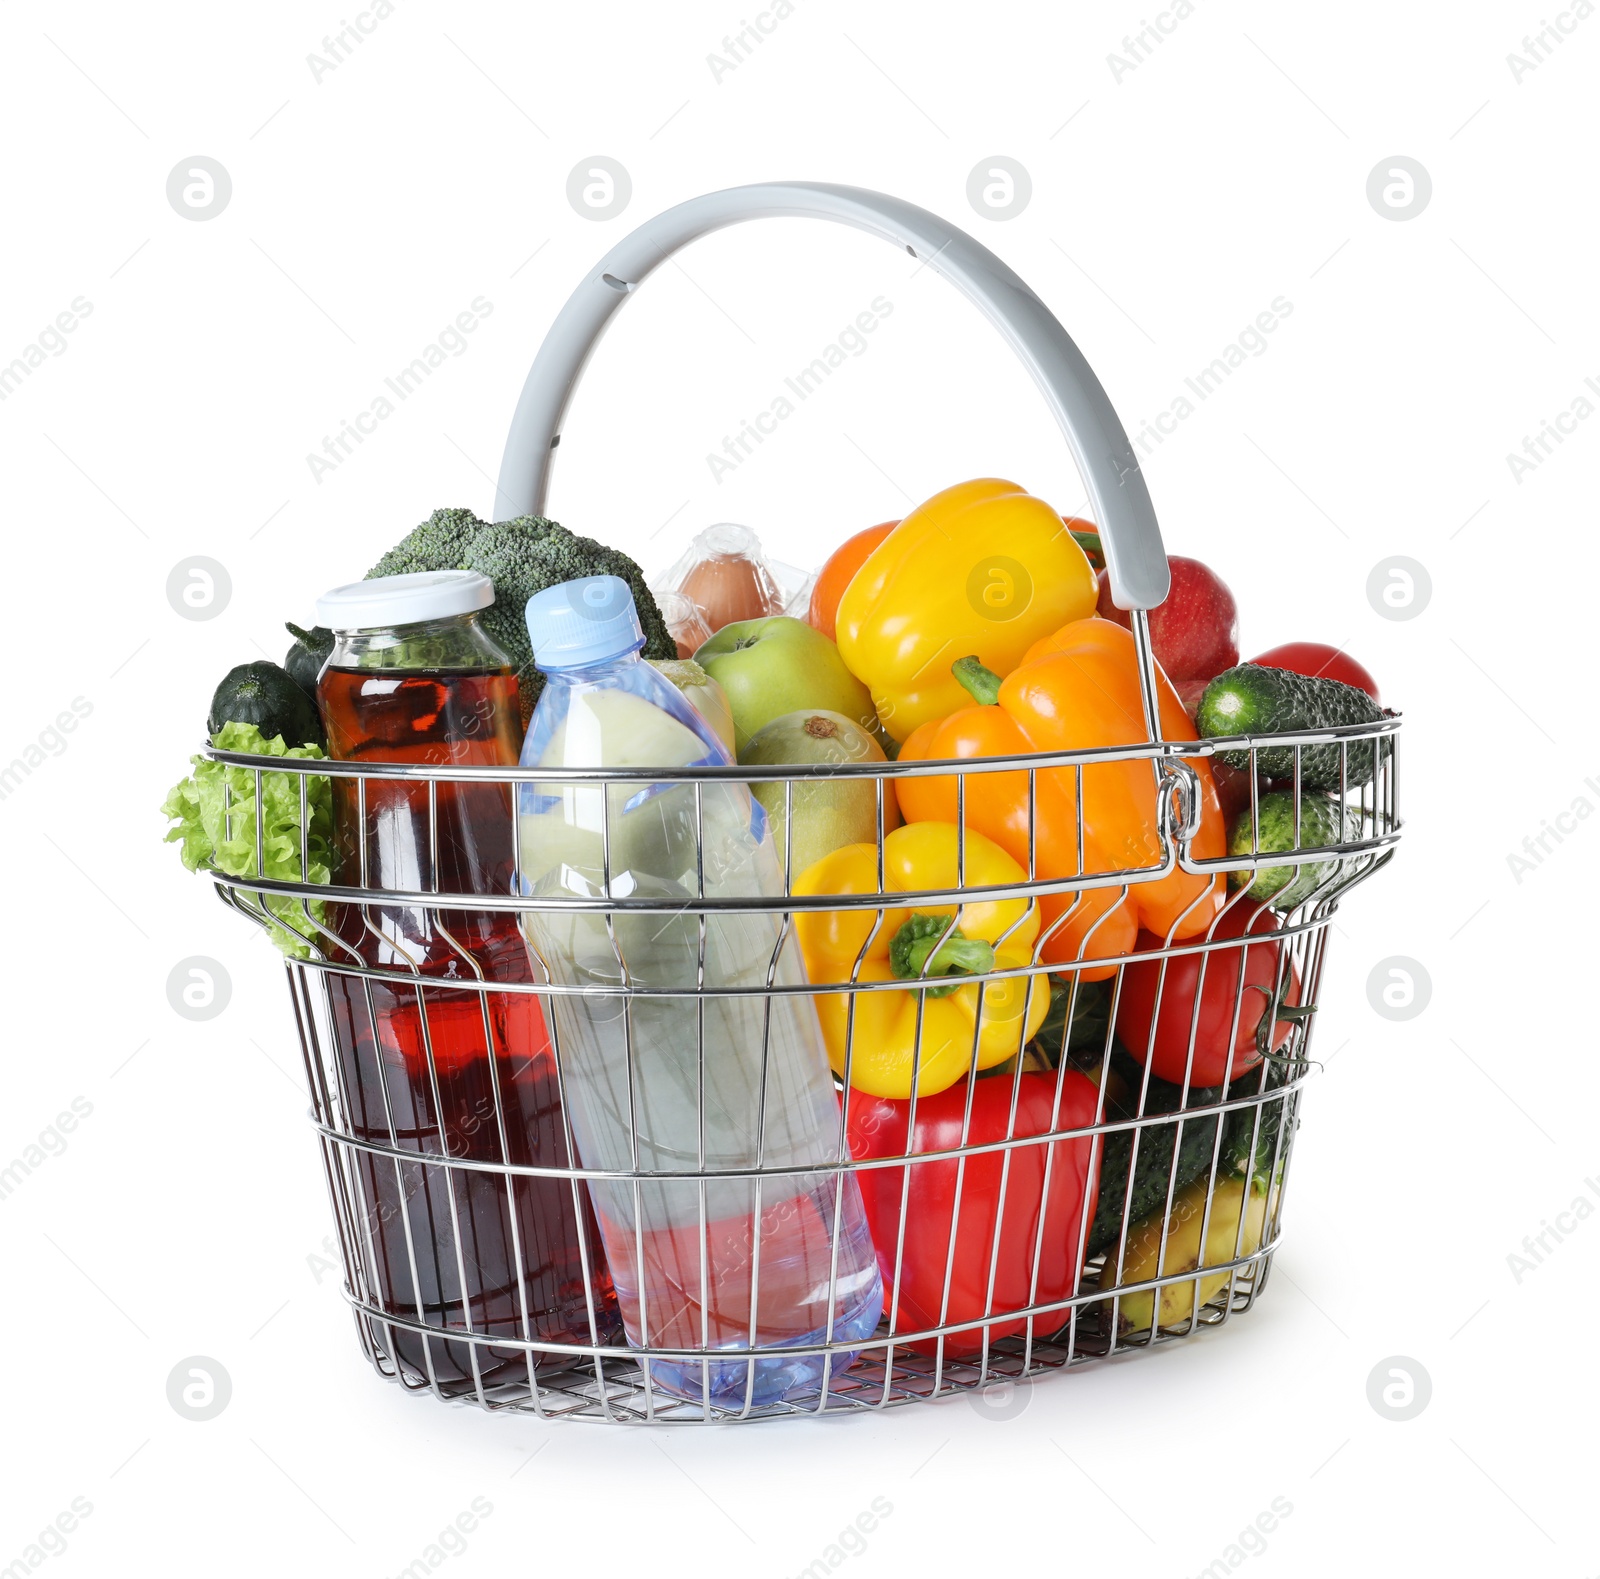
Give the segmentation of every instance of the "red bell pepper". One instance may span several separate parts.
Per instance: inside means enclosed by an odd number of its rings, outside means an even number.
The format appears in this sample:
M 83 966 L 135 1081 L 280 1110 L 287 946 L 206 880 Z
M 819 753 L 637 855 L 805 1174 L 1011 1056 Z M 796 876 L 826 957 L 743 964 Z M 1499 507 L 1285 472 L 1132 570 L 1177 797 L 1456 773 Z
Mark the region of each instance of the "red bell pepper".
M 1089 1136 L 986 1152 L 965 1158 L 910 1163 L 909 1189 L 904 1167 L 859 1170 L 858 1178 L 896 1332 L 958 1324 L 966 1329 L 944 1337 L 947 1357 L 978 1356 L 986 1343 L 1025 1333 L 1031 1318 L 983 1323 L 991 1315 L 1071 1298 L 1079 1282 L 1084 1221 L 1092 1218 L 1097 1203 L 1099 1143 Z M 850 1091 L 848 1136 L 854 1158 L 912 1155 L 1092 1125 L 1096 1115 L 1098 1090 L 1083 1074 L 1068 1070 L 1056 1073 L 970 1078 L 916 1103 L 915 1135 L 908 1138 L 912 1102 Z M 1065 1325 L 1070 1314 L 1065 1309 L 1031 1319 L 1038 1337 Z M 936 1354 L 937 1338 L 909 1343 L 916 1352 Z M 896 1268 L 904 1192 L 904 1241 Z M 971 1123 L 962 1133 L 971 1088 Z

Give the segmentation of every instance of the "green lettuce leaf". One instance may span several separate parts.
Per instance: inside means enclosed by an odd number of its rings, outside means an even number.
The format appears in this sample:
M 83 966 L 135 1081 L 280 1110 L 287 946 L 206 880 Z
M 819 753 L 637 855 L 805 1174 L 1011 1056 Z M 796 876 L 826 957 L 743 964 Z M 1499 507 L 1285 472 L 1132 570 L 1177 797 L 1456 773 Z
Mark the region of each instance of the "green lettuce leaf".
M 264 770 L 261 780 L 261 842 L 263 871 L 256 866 L 257 827 L 255 770 L 223 764 L 198 755 L 191 758 L 192 774 L 170 790 L 161 809 L 172 822 L 164 841 L 177 843 L 184 866 L 190 871 L 214 870 L 236 877 L 264 876 L 271 879 L 325 884 L 331 882 L 332 796 L 328 777 L 306 777 L 307 845 L 302 862 L 300 774 Z M 246 754 L 305 760 L 323 760 L 324 752 L 315 745 L 287 747 L 281 735 L 266 740 L 256 725 L 228 722 L 212 737 L 215 748 Z M 257 901 L 288 925 L 266 920 L 266 930 L 277 947 L 291 959 L 311 959 L 314 951 L 295 933 L 312 934 L 299 899 L 258 893 Z M 326 924 L 324 901 L 305 902 L 315 922 Z

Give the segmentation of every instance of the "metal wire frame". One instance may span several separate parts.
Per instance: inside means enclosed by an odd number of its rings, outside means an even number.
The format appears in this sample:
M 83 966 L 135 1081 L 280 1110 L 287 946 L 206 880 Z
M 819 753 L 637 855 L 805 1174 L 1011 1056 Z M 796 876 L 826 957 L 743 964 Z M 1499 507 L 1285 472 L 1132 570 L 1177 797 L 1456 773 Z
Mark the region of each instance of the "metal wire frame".
M 310 957 L 287 966 L 315 1122 L 340 1241 L 348 1297 L 367 1358 L 406 1389 L 554 1418 L 666 1423 L 870 1410 L 1041 1374 L 1187 1337 L 1249 1308 L 1266 1283 L 1281 1236 L 1283 1203 L 1316 1017 L 1293 1024 L 1287 1045 L 1218 1093 L 1192 1081 L 1201 1017 L 1191 1013 L 1182 1082 L 1156 1080 L 1150 1048 L 1123 1048 L 1116 1032 L 1129 969 L 1158 970 L 1151 1043 L 1174 962 L 1198 962 L 1197 1005 L 1213 968 L 1226 980 L 1245 940 L 1218 933 L 1222 915 L 1199 933 L 1116 956 L 1110 985 L 1085 981 L 1091 932 L 1074 963 L 1046 962 L 1044 946 L 1096 891 L 1116 891 L 1108 919 L 1142 886 L 1175 872 L 1230 877 L 1226 916 L 1271 868 L 1313 868 L 1269 935 L 1276 966 L 1270 1000 L 1316 1004 L 1330 922 L 1341 896 L 1388 861 L 1399 836 L 1396 717 L 1358 728 L 989 759 L 797 768 L 487 769 L 254 758 L 210 749 L 208 755 L 253 774 L 257 806 L 265 772 L 299 778 L 301 881 L 215 875 L 221 899 L 258 921 L 299 935 Z M 706 1166 L 703 1127 L 694 1169 L 582 1167 L 567 1108 L 567 1061 L 550 1015 L 557 1133 L 541 1159 L 516 1160 L 517 1111 L 495 1058 L 486 1058 L 488 1110 L 468 1143 L 445 1117 L 451 1080 L 436 1046 L 441 996 L 475 1003 L 488 1047 L 491 1014 L 518 998 L 622 997 L 629 1026 L 636 1001 L 685 1000 L 697 1015 L 703 1068 L 705 1005 L 718 998 L 777 998 L 906 990 L 906 982 L 862 982 L 858 973 L 887 911 L 1066 895 L 1070 905 L 1035 941 L 1028 964 L 963 978 L 976 985 L 1020 979 L 1027 991 L 1051 984 L 1069 1000 L 1059 1048 L 1029 1044 L 995 1080 L 1010 1083 L 1010 1116 L 1003 1139 L 971 1141 L 971 1089 L 957 1146 L 853 1158 L 846 1140 L 854 1088 L 840 1081 L 840 1118 L 826 1160 L 736 1167 Z M 956 1169 L 940 1316 L 947 1312 L 965 1185 L 987 1157 L 1001 1160 L 982 1313 L 918 1326 L 900 1320 L 894 1299 L 872 1337 L 783 1346 L 756 1342 L 761 1237 L 751 1246 L 750 1343 L 730 1355 L 743 1363 L 813 1352 L 827 1356 L 818 1387 L 773 1401 L 712 1402 L 707 1355 L 726 1363 L 731 1351 L 625 1341 L 586 1196 L 597 1185 L 693 1184 L 700 1192 L 701 1310 L 708 1305 L 705 1192 L 718 1183 L 753 1180 L 759 1225 L 761 1191 L 819 1175 L 834 1180 L 832 1302 L 845 1179 L 902 1169 L 900 1228 L 893 1246 L 877 1245 L 896 1292 L 903 1286 L 912 1170 Z M 600 786 L 607 868 L 599 896 L 526 895 L 520 879 L 498 894 L 369 888 L 365 833 L 357 885 L 306 882 L 311 778 L 354 778 L 363 812 L 373 784 L 427 783 L 429 850 L 438 853 L 440 784 L 590 784 Z M 702 862 L 693 891 L 666 902 L 611 893 L 611 787 L 687 785 L 702 839 L 707 785 L 783 783 L 786 811 L 782 895 L 708 895 Z M 598 987 L 560 980 L 546 967 L 528 981 L 495 980 L 444 924 L 445 912 L 600 913 L 615 951 L 619 981 Z M 879 849 L 876 893 L 794 895 L 790 859 L 796 788 L 853 778 L 873 781 Z M 1042 1148 L 1041 1199 L 1055 1171 L 1087 1153 L 1071 1292 L 1036 1298 L 1047 1212 L 1035 1213 L 1029 1300 L 995 1304 L 1007 1195 Z M 948 889 L 886 890 L 882 851 L 887 796 L 896 780 L 935 773 L 957 780 L 957 886 Z M 1110 763 L 1151 762 L 1160 859 L 1144 866 L 1096 871 L 1084 863 L 1084 775 Z M 1030 834 L 1024 881 L 983 886 L 966 883 L 968 778 L 992 772 L 1026 773 Z M 847 981 L 777 980 L 796 915 L 809 910 L 876 912 Z M 377 994 L 414 1003 L 422 1043 L 415 1092 L 396 1092 L 379 1060 L 376 1090 L 358 1090 L 350 1004 L 379 1041 Z M 1202 859 L 1191 851 L 1202 803 L 1195 763 L 1227 754 L 1248 762 L 1249 851 Z M 685 918 L 698 930 L 695 980 L 664 988 L 634 981 L 614 923 L 629 913 Z M 562 1203 L 580 1294 L 556 1336 L 542 1320 L 531 1196 Z M 708 918 L 774 918 L 776 936 L 764 982 L 707 981 Z M 1022 1078 L 1048 1065 L 1087 1072 L 1099 1087 L 1092 1124 L 1062 1123 L 1059 1074 L 1051 1125 L 1041 1133 L 1015 1133 Z M 1071 774 L 1078 819 L 1076 871 L 1040 876 L 1034 811 L 1040 773 Z M 1259 752 L 1293 747 L 1293 848 L 1261 849 Z M 462 962 L 445 987 L 410 964 L 382 917 L 404 907 L 422 913 Z M 311 911 L 311 903 L 350 906 L 403 963 L 378 965 Z M 1119 1218 L 1109 1245 L 1091 1252 L 1087 1243 L 1113 1148 L 1127 1150 Z M 1238 1136 L 1244 1135 L 1245 1180 L 1229 1243 L 1213 1238 L 1219 1187 L 1238 1181 Z M 660 1362 L 699 1363 L 707 1382 L 699 1399 L 664 1389 L 651 1371 Z M 1303 812 L 1313 795 L 1337 805 L 1339 841 L 1304 843 Z M 1333 745 L 1340 755 L 1337 790 L 1307 785 L 1302 753 Z M 1104 998 L 1099 1041 L 1070 1045 L 1080 1004 Z M 1136 1220 L 1133 1209 L 1142 1153 L 1161 1205 Z M 1241 969 L 1228 1006 L 1230 1046 L 1251 1000 Z M 1129 1258 L 1141 1225 L 1156 1245 L 1153 1272 Z M 1177 1208 L 1200 1200 L 1192 1260 Z M 1113 1111 L 1111 1093 L 1131 1054 L 1137 1081 Z M 494 1280 L 504 1308 L 492 1317 L 480 1293 Z M 846 1077 L 853 1057 L 854 1009 L 847 1015 Z M 1363 749 L 1372 754 L 1370 778 L 1351 770 Z M 383 1123 L 359 1123 L 377 1100 Z

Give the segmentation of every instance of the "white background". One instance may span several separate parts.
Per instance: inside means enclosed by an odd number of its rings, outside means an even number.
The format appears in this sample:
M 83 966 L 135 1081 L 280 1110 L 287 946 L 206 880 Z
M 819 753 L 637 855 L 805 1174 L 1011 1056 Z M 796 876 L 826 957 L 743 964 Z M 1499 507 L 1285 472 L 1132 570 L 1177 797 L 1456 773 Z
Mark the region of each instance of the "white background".
M 1130 4 L 950 8 L 805 0 L 720 82 L 706 59 L 759 3 L 540 7 L 405 0 L 320 81 L 306 59 L 350 13 L 330 4 L 2 5 L 3 363 L 83 295 L 94 310 L 0 407 L 10 609 L 3 759 L 20 754 L 78 696 L 93 712 L 0 806 L 8 868 L 2 1162 L 22 1154 L 76 1097 L 93 1112 L 0 1203 L 5 1325 L 0 1568 L 77 1496 L 93 1508 L 46 1571 L 395 1575 L 479 1495 L 494 1508 L 447 1573 L 798 1574 L 877 1496 L 894 1506 L 849 1572 L 1198 1574 L 1277 1496 L 1294 1508 L 1247 1571 L 1592 1574 L 1600 1564 L 1592 1487 L 1594 1220 L 1518 1277 L 1507 1258 L 1600 1176 L 1590 988 L 1599 824 L 1583 820 L 1517 879 L 1506 858 L 1579 798 L 1600 806 L 1593 731 L 1595 421 L 1518 482 L 1505 457 L 1598 377 L 1591 119 L 1600 19 L 1517 80 L 1506 58 L 1545 14 L 1530 4 L 1284 6 L 1205 0 L 1120 82 L 1106 59 L 1150 13 Z M 335 1277 L 317 1265 L 330 1224 L 277 957 L 160 844 L 159 802 L 197 745 L 214 681 L 234 663 L 283 653 L 283 627 L 438 505 L 489 507 L 506 422 L 541 334 L 573 285 L 630 224 L 702 190 L 781 176 L 843 181 L 893 192 L 969 228 L 1027 278 L 1079 340 L 1132 430 L 1159 412 L 1277 296 L 1294 308 L 1266 344 L 1147 461 L 1169 548 L 1213 563 L 1239 595 L 1245 656 L 1295 636 L 1348 644 L 1406 714 L 1403 853 L 1340 912 L 1318 1033 L 1327 1072 L 1309 1095 L 1277 1273 L 1255 1312 L 1198 1342 L 1039 1384 L 1004 1422 L 957 1401 L 858 1420 L 665 1433 L 550 1426 L 407 1398 L 364 1368 Z M 968 475 L 1009 475 L 1068 510 L 1082 498 L 1061 444 L 1011 355 L 931 269 L 840 227 L 779 222 L 718 235 L 654 277 L 609 335 L 568 421 L 551 513 L 659 568 L 710 521 L 748 521 L 784 559 L 812 566 L 842 537 Z M 704 459 L 879 294 L 894 308 L 862 354 L 720 485 Z M 316 481 L 305 459 L 479 295 L 494 309 L 447 364 L 334 473 Z M 190 1024 L 167 1006 L 167 973 L 190 954 L 224 962 L 234 995 L 217 1020 Z M 197 553 L 228 568 L 233 596 L 217 619 L 186 622 L 167 603 L 168 572 Z M 179 217 L 164 195 L 169 171 L 196 153 L 226 166 L 232 202 L 204 223 Z M 1368 1005 L 1368 973 L 1396 954 L 1421 962 L 1433 984 L 1425 1013 L 1393 1024 Z M 594 154 L 621 161 L 634 190 L 620 218 L 585 219 L 566 200 L 567 174 Z M 1396 554 L 1427 567 L 1433 598 L 1416 619 L 1384 620 L 1367 601 L 1368 573 Z M 199 1424 L 168 1407 L 168 1372 L 197 1353 L 231 1374 L 230 1406 Z M 967 174 L 998 153 L 1031 173 L 1032 202 L 1004 223 L 973 211 Z M 1368 1373 L 1398 1354 L 1432 1376 L 1427 1410 L 1398 1424 L 1368 1406 Z M 1432 202 L 1401 223 L 1368 203 L 1368 172 L 1397 153 L 1430 172 Z

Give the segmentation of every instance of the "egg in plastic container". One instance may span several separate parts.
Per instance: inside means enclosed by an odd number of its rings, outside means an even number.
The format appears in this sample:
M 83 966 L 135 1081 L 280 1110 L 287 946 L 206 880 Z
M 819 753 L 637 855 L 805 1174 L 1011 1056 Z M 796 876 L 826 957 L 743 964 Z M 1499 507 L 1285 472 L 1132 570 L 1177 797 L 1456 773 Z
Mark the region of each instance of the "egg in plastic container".
M 730 624 L 785 614 L 804 619 L 814 575 L 768 559 L 754 530 L 736 523 L 720 523 L 706 528 L 692 539 L 680 557 L 654 584 L 659 598 L 681 595 L 697 610 L 706 633 L 694 645 Z M 663 613 L 680 645 L 680 656 L 691 656 L 695 646 L 684 647 L 697 630 L 687 611 L 680 611 L 681 625 L 676 625 L 663 603 Z
M 714 634 L 699 606 L 683 592 L 660 591 L 656 595 L 658 607 L 676 647 L 678 660 L 691 660 L 695 651 Z

